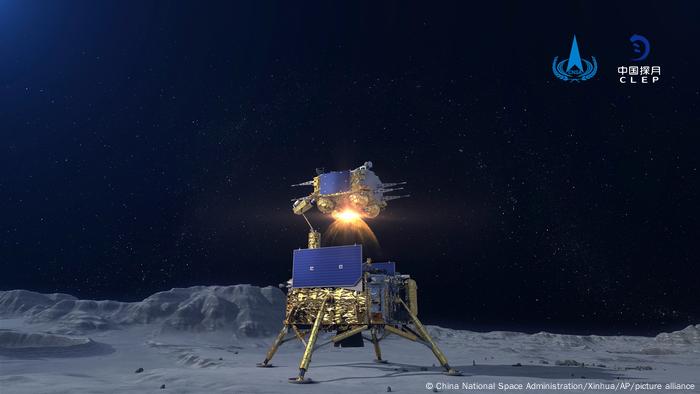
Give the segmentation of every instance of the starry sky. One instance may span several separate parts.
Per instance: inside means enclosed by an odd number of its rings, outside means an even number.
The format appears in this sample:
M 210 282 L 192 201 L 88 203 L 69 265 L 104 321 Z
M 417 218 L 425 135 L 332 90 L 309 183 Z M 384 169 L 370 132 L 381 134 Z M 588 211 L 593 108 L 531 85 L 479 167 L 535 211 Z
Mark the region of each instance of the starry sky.
M 317 166 L 332 170 L 355 168 L 370 159 L 383 182 L 405 181 L 412 198 L 395 201 L 371 224 L 382 247 L 365 251 L 377 260 L 391 259 L 418 281 L 422 320 L 460 328 L 651 334 L 700 322 L 698 291 L 700 245 L 698 164 L 700 80 L 698 4 L 694 2 L 608 4 L 573 1 L 548 6 L 522 2 L 411 4 L 399 1 L 358 3 L 212 2 L 99 1 L 48 2 L 0 0 L 0 289 L 22 288 L 44 292 L 64 292 L 85 298 L 134 300 L 174 287 L 209 284 L 277 285 L 291 277 L 291 249 L 305 246 L 307 224 L 291 212 L 291 199 L 305 192 L 289 185 L 311 179 Z M 620 85 L 616 67 L 631 64 L 631 34 L 645 35 L 652 44 L 647 64 L 662 66 L 662 81 L 653 85 Z M 582 57 L 596 56 L 600 69 L 592 80 L 576 84 L 556 80 L 551 69 L 553 56 L 567 57 L 575 33 Z M 323 231 L 331 222 L 317 213 L 309 218 Z

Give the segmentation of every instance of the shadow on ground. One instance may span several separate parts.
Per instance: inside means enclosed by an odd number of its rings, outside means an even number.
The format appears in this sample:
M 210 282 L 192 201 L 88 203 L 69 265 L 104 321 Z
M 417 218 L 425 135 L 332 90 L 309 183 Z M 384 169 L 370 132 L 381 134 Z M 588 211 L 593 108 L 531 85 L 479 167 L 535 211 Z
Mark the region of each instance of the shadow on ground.
M 478 376 L 505 377 L 522 377 L 548 379 L 579 379 L 612 380 L 625 376 L 613 371 L 602 368 L 594 367 L 541 366 L 533 365 L 514 366 L 510 365 L 469 365 L 465 366 L 453 366 L 463 373 L 463 377 Z M 351 363 L 347 364 L 317 365 L 312 367 L 319 370 L 328 367 L 364 368 L 386 372 L 382 375 L 349 376 L 333 379 L 321 380 L 317 382 L 329 382 L 346 380 L 382 378 L 408 376 L 433 376 L 437 374 L 442 375 L 443 369 L 439 367 L 426 367 L 414 365 L 397 363 L 382 364 L 364 363 Z

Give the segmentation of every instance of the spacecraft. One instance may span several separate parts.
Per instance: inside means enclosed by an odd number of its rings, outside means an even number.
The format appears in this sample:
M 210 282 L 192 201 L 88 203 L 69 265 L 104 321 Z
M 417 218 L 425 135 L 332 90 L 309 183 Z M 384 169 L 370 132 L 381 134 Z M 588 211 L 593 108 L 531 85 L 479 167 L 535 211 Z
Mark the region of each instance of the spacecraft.
M 312 381 L 306 377 L 314 350 L 331 343 L 337 347 L 363 347 L 365 342 L 372 343 L 377 363 L 387 363 L 382 357 L 380 342 L 388 336 L 393 335 L 428 346 L 448 375 L 462 374 L 450 366 L 447 359 L 418 317 L 417 282 L 408 275 L 398 272 L 394 261 L 374 262 L 369 258 L 364 259 L 362 244 L 322 247 L 321 234 L 309 224 L 308 247 L 294 250 L 292 254 L 292 277 L 287 283 L 287 296 L 285 316 L 281 329 L 259 367 L 268 367 L 279 346 L 289 341 L 298 340 L 304 345 L 304 352 L 300 362 L 298 376 L 289 379 L 290 383 L 308 383 Z M 403 183 L 385 184 L 371 171 L 372 163 L 368 162 L 353 171 L 319 172 L 317 178 L 299 185 L 314 185 L 314 192 L 308 196 L 293 200 L 293 212 L 302 216 L 314 203 L 322 213 L 333 214 L 349 207 L 361 212 L 361 217 L 374 218 L 387 206 L 386 202 L 404 196 L 386 196 L 392 187 Z M 325 342 L 317 344 L 320 332 L 329 332 L 333 335 Z M 355 217 L 346 220 L 362 220 Z M 344 216 L 335 216 L 340 221 Z
M 307 196 L 293 199 L 293 213 L 300 215 L 306 213 L 315 205 L 319 211 L 325 214 L 336 214 L 345 209 L 351 209 L 365 218 L 375 218 L 387 206 L 387 202 L 409 196 L 405 195 L 388 195 L 388 193 L 401 190 L 406 182 L 383 183 L 372 170 L 372 162 L 368 161 L 361 166 L 353 170 L 326 172 L 322 169 L 317 169 L 317 176 L 306 182 L 301 183 L 291 186 L 313 186 L 313 192 Z

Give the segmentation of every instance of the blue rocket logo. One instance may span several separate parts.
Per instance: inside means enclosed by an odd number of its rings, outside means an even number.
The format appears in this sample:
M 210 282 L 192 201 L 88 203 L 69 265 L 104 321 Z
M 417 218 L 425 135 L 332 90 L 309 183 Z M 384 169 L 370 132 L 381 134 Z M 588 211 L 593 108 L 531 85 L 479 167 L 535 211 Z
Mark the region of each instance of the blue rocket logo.
M 598 68 L 596 59 L 593 55 L 589 60 L 581 58 L 577 41 L 575 35 L 574 35 L 569 55 L 569 57 L 560 61 L 558 57 L 555 57 L 552 64 L 552 70 L 555 76 L 562 80 L 572 82 L 578 82 L 587 80 L 593 77 L 596 73 Z

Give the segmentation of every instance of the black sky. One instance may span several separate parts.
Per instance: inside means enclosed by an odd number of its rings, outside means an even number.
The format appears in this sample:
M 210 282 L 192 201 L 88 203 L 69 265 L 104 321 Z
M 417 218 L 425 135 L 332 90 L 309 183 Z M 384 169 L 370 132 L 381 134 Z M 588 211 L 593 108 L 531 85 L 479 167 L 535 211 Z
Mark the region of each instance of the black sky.
M 66 2 L 0 1 L 0 288 L 72 293 L 78 297 L 135 300 L 172 287 L 206 284 L 278 284 L 291 274 L 291 250 L 305 245 L 306 224 L 290 211 L 290 199 L 302 194 L 288 185 L 310 179 L 316 167 L 345 170 L 373 160 L 377 174 L 385 181 L 406 180 L 412 197 L 391 204 L 385 214 L 371 222 L 383 249 L 371 252 L 376 259 L 391 259 L 418 280 L 423 321 L 472 328 L 647 333 L 682 327 L 700 321 L 698 193 L 699 100 L 698 3 L 560 2 L 547 5 L 495 2 L 414 6 L 404 2 L 368 3 L 224 2 Z M 662 81 L 655 85 L 618 85 L 616 66 L 631 64 L 630 34 L 644 34 L 653 45 L 647 63 L 662 66 Z M 574 33 L 584 57 L 596 56 L 600 65 L 595 79 L 575 85 L 557 80 L 550 71 L 553 56 L 567 57 Z M 324 228 L 329 220 L 312 218 Z

